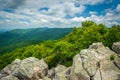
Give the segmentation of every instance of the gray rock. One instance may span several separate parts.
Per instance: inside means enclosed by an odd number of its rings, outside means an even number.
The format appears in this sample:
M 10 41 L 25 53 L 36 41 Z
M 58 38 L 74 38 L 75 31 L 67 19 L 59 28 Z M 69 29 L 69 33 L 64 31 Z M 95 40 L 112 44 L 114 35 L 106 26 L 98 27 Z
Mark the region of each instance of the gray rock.
M 41 80 L 51 80 L 51 78 L 45 77 Z
M 70 80 L 71 68 L 72 67 L 68 67 L 66 71 L 65 72 L 67 80 Z
M 98 48 L 91 48 L 93 49 L 97 52 L 96 56 L 96 60 L 97 58 L 99 62 L 97 63 L 96 63 L 98 67 L 98 68 L 94 77 L 94 80 L 119 80 L 120 78 L 118 76 L 120 75 L 120 71 L 116 66 L 116 64 L 115 66 L 113 62 L 115 61 L 111 61 L 110 57 L 112 56 L 110 55 L 115 55 L 113 56 L 117 57 L 116 53 L 111 50 L 107 47 L 98 45 L 100 47 Z M 95 43 L 93 44 L 97 46 L 98 42 L 96 45 Z
M 69 80 L 70 76 L 69 78 L 70 74 L 70 69 L 72 68 L 66 68 L 65 66 L 58 64 L 56 68 L 52 68 L 52 69 L 48 71 L 48 76 L 47 74 L 48 78 L 50 78 L 52 80 Z
M 120 56 L 116 56 L 118 57 L 115 57 L 114 63 L 120 70 Z
M 84 70 L 82 61 L 80 55 L 81 54 L 76 54 L 78 55 L 74 56 L 73 60 L 73 64 L 71 68 L 70 80 L 89 80 L 89 77 L 86 71 Z
M 110 58 L 110 55 L 115 55 L 115 53 L 109 49 L 109 48 L 104 46 L 101 42 L 97 42 L 99 43 L 94 43 L 88 47 L 90 48 L 88 49 L 94 49 L 97 53 L 96 57 L 99 59 Z
M 3 77 L 7 76 L 13 73 L 15 69 L 16 70 L 18 68 L 21 62 L 21 60 L 17 59 L 3 69 L 1 70 L 0 74 L 0 78 Z
M 114 44 L 113 42 L 112 49 L 112 50 L 119 54 L 120 56 L 120 42 L 115 42 Z
M 99 66 L 95 65 L 99 62 L 99 59 L 97 59 L 97 55 L 98 55 L 96 51 L 93 49 L 83 49 L 82 51 L 81 49 L 80 55 L 82 62 L 82 66 L 89 76 L 92 77 L 96 74 L 97 68 Z
M 80 54 L 77 54 L 73 59 L 73 63 L 71 72 L 71 76 L 70 80 L 119 80 L 120 78 L 119 79 L 120 75 L 120 71 L 119 68 L 116 67 L 113 62 L 115 62 L 110 59 L 111 54 L 112 55 L 117 56 L 116 54 L 107 47 L 103 46 L 103 44 L 101 43 L 92 43 L 94 44 L 90 45 L 89 49 L 84 49 L 80 51 Z
M 11 75 L 8 76 L 4 77 L 3 76 L 0 80 L 19 80 L 19 79 Z
M 66 73 L 67 68 L 65 66 L 61 65 L 57 65 L 57 67 L 55 69 L 55 80 L 67 80 Z
M 57 73 L 65 71 L 67 68 L 65 66 L 58 64 L 56 68 L 55 69 L 55 73 Z
M 103 42 L 96 42 L 98 43 L 94 43 L 88 47 L 90 48 L 88 49 L 97 49 L 105 46 L 101 43 Z
M 95 80 L 119 80 L 120 78 L 117 77 L 120 75 L 120 71 L 114 64 L 110 59 L 103 59 L 105 60 L 101 60 L 99 63 L 99 68 L 98 68 L 95 76 L 94 77 Z
M 17 77 L 21 80 L 32 80 L 30 79 L 35 80 L 36 80 L 41 78 L 45 76 L 46 76 L 48 69 L 48 65 L 42 60 L 44 59 L 40 60 L 39 59 L 32 57 L 28 58 L 23 60 L 18 68 L 18 69 L 15 70 L 13 74 L 13 75 Z
M 55 69 L 53 67 L 52 69 L 48 71 L 48 75 L 47 76 L 53 80 L 54 78 L 55 80 Z
M 120 71 L 114 64 L 110 59 L 103 59 L 105 60 L 101 60 L 100 64 L 100 68 L 98 69 L 99 71 L 98 72 L 102 74 L 98 75 L 102 78 L 100 79 L 99 80 L 103 79 L 101 80 L 109 80 L 107 79 L 112 80 L 119 80 L 120 78 L 118 79 L 119 74 L 120 76 Z M 94 78 L 97 79 L 98 79 L 98 77 Z

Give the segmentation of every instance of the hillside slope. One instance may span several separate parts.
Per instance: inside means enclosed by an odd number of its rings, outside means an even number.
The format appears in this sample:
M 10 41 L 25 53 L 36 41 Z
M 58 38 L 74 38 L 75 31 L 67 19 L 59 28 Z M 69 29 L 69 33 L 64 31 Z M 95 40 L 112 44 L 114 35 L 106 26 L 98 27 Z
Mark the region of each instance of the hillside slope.
M 2 33 L 0 33 L 0 54 L 12 51 L 13 50 L 16 48 L 23 47 L 30 45 L 39 43 L 45 40 L 55 40 L 63 37 L 67 34 L 72 31 L 72 28 L 35 28 L 31 29 L 17 29 L 9 31 Z

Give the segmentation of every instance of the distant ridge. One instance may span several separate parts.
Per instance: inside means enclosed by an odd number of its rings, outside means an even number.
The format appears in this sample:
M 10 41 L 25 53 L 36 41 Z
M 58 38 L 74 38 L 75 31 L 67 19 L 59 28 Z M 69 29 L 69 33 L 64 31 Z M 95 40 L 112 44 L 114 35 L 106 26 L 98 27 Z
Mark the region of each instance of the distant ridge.
M 0 33 L 0 54 L 8 52 L 16 48 L 27 46 L 29 45 L 38 43 L 45 40 L 55 40 L 63 37 L 67 34 L 72 31 L 72 28 L 50 28 L 47 27 L 43 28 L 38 28 L 22 29 L 16 29 Z

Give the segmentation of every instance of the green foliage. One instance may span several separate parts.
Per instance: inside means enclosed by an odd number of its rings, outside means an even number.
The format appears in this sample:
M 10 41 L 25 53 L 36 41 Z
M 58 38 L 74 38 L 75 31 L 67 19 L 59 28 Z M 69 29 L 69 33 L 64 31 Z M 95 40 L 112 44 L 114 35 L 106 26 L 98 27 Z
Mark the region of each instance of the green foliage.
M 60 64 L 66 64 L 66 66 L 69 66 L 70 64 L 71 61 L 72 63 L 72 58 L 75 53 L 73 53 L 73 49 L 74 51 L 73 46 L 72 44 L 67 42 L 60 41 L 56 43 L 51 53 L 51 56 L 47 58 L 47 62 L 49 65 L 49 67 L 57 66 L 55 65 L 59 63 Z M 52 65 L 51 63 L 52 61 Z M 69 65 L 68 63 L 69 61 Z M 53 66 L 53 64 L 54 64 L 54 65 Z
M 18 48 L 15 50 L 9 53 L 3 54 L 5 55 L 0 56 L 0 69 L 1 69 L 5 66 L 10 63 L 17 58 L 22 59 L 26 58 L 27 57 L 33 56 L 39 58 L 39 59 L 44 58 L 45 58 L 47 63 L 48 63 L 49 67 L 51 68 L 57 65 L 58 64 L 62 64 L 68 66 L 70 66 L 72 63 L 73 56 L 77 54 L 82 49 L 90 47 L 88 46 L 95 42 L 103 42 L 104 44 L 105 45 L 110 47 L 111 46 L 113 42 L 120 41 L 120 27 L 119 25 L 115 25 L 110 28 L 107 28 L 105 25 L 101 24 L 97 24 L 91 21 L 87 21 L 82 23 L 82 27 L 74 27 L 73 32 L 70 33 L 61 39 L 57 40 L 53 40 L 45 41 L 41 43 L 34 45 L 29 46 L 20 48 Z M 114 55 L 111 55 L 110 58 L 110 60 L 114 60 Z
M 110 58 L 111 62 L 112 61 L 115 59 L 115 55 L 111 55 Z
M 89 27 L 93 25 L 95 25 L 97 24 L 92 21 L 84 21 L 86 22 L 82 22 L 82 27 Z
M 113 42 L 115 42 L 120 41 L 120 26 L 119 25 L 115 25 L 110 28 L 109 27 L 107 33 L 106 33 L 104 38 L 105 40 L 105 45 L 108 45 L 106 46 L 111 47 Z
M 10 52 L 15 49 L 17 48 L 21 48 L 27 46 L 35 44 L 37 44 L 46 40 L 55 40 L 63 37 L 67 34 L 72 31 L 72 28 L 35 28 L 31 29 L 17 29 L 2 33 L 0 33 L 0 54 L 4 54 L 5 53 Z

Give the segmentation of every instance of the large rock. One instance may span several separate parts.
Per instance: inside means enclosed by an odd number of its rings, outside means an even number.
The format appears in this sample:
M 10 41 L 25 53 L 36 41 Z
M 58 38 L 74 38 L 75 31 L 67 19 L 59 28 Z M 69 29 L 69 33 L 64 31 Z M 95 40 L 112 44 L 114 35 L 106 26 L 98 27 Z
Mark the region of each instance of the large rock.
M 111 57 L 112 56 L 114 56 L 115 60 L 117 57 L 116 53 L 115 53 L 112 51 L 107 47 L 102 46 L 103 45 L 100 43 L 97 43 L 95 44 L 94 42 L 94 47 L 95 45 L 97 46 L 98 44 L 99 48 L 92 48 L 90 49 L 95 49 L 97 53 L 97 54 L 96 58 L 100 61 L 97 63 L 98 67 L 96 74 L 94 77 L 95 80 L 102 80 L 100 79 L 105 80 L 116 80 L 120 79 L 118 76 L 120 75 L 120 71 L 118 67 L 114 64 L 114 58 L 112 62 Z M 101 46 L 100 48 L 100 44 L 101 44 Z
M 90 78 L 93 78 L 95 76 L 97 69 L 98 66 L 96 65 L 99 61 L 99 59 L 97 59 L 97 52 L 93 49 L 83 49 L 85 50 L 81 50 L 80 55 L 80 57 L 82 61 L 82 66 L 87 73 Z
M 120 71 L 114 64 L 110 59 L 103 59 L 105 60 L 101 60 L 99 63 L 99 67 L 97 72 L 94 78 L 96 80 L 119 80 L 120 78 L 117 77 L 120 75 Z
M 73 59 L 73 64 L 71 70 L 70 76 L 70 80 L 89 80 L 89 75 L 88 77 L 87 73 L 83 67 L 83 65 L 81 64 L 83 64 L 81 59 L 80 54 L 77 54 Z
M 114 59 L 112 62 L 111 57 L 111 56 L 115 56 L 116 57 L 117 55 L 107 47 L 104 47 L 102 43 L 92 43 L 94 44 L 90 45 L 89 49 L 84 49 L 80 51 L 80 54 L 78 54 L 73 58 L 73 62 L 71 76 L 71 80 L 119 80 L 120 72 L 119 68 L 114 65 Z
M 96 56 L 99 60 L 107 58 L 110 58 L 110 55 L 117 55 L 107 47 L 106 47 L 100 42 L 97 43 L 92 43 L 94 44 L 90 45 L 89 49 L 93 49 L 97 52 Z
M 1 70 L 0 74 L 0 78 L 3 77 L 10 75 L 15 71 L 13 70 L 16 70 L 19 66 L 21 62 L 21 60 L 17 59 L 14 61 L 3 69 L 4 70 Z
M 58 64 L 57 67 L 53 68 L 52 69 L 48 71 L 48 73 L 47 77 L 51 79 L 52 80 L 70 80 L 70 77 L 71 67 L 68 68 L 62 65 Z
M 65 66 L 61 65 L 57 65 L 57 67 L 55 69 L 55 80 L 67 80 L 66 73 L 67 68 Z
M 120 56 L 117 56 L 114 61 L 114 63 L 120 70 Z
M 100 79 L 105 80 L 119 80 L 120 78 L 119 79 L 120 72 L 119 68 L 114 64 L 114 58 L 113 60 L 112 62 L 111 57 L 111 56 L 115 56 L 113 57 L 116 58 L 117 58 L 116 52 L 115 54 L 113 51 L 112 51 L 107 47 L 101 46 L 103 47 L 96 48 L 98 49 L 92 48 L 95 49 L 98 55 L 96 58 L 99 60 L 97 73 L 96 74 L 94 78 L 96 79 L 94 80 L 102 80 Z
M 120 56 L 120 42 L 115 42 L 114 44 L 113 42 L 112 49 L 112 50 L 119 54 Z
M 88 47 L 90 48 L 88 49 L 96 49 L 104 47 L 105 46 L 101 43 L 103 42 L 97 42 L 99 43 L 94 43 Z
M 57 67 L 52 69 L 48 71 L 48 77 L 52 79 L 50 80 L 68 80 L 69 77 L 67 77 L 71 74 L 68 72 L 70 69 L 71 68 L 67 68 L 64 66 L 59 64 L 58 66 L 57 64 Z
M 45 76 L 45 78 L 44 76 L 42 80 L 53 80 L 50 78 Z
M 52 69 L 48 71 L 48 75 L 47 75 L 50 79 L 54 80 L 55 78 L 55 69 L 53 67 Z
M 19 80 L 19 79 L 11 75 L 8 76 L 4 77 L 3 76 L 0 80 Z
M 13 75 L 17 77 L 21 80 L 29 80 L 34 79 L 32 80 L 37 80 L 45 76 L 46 76 L 48 69 L 48 65 L 42 60 L 44 59 L 40 60 L 38 59 L 33 57 L 29 57 L 31 58 L 24 59 L 19 66 L 18 69 L 15 70 L 13 74 Z

